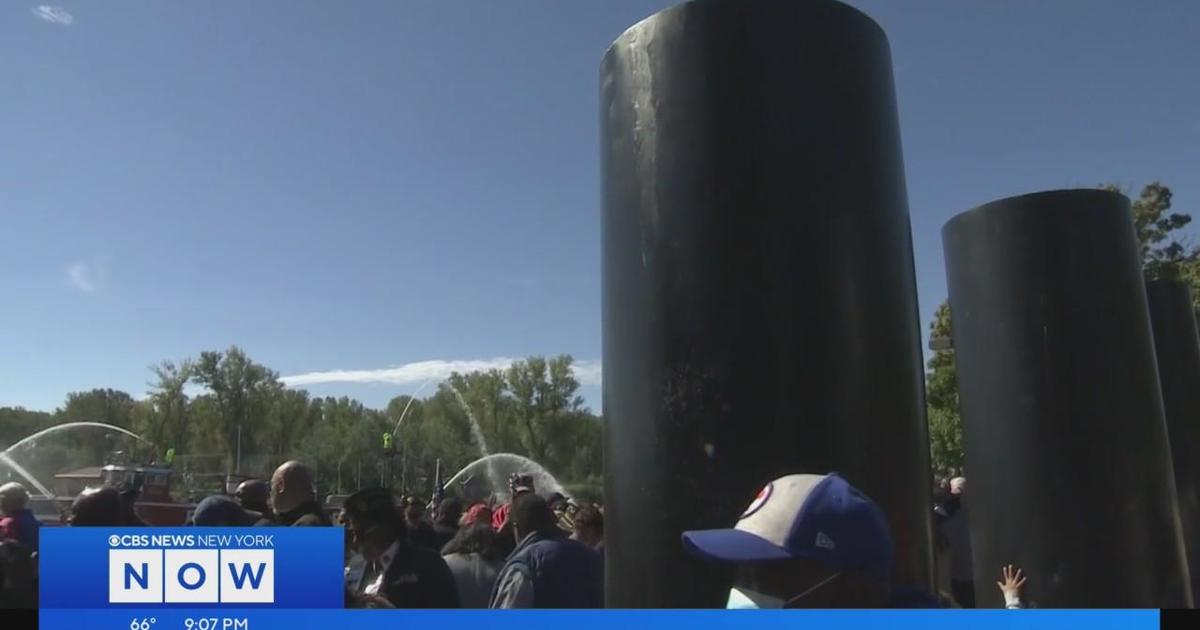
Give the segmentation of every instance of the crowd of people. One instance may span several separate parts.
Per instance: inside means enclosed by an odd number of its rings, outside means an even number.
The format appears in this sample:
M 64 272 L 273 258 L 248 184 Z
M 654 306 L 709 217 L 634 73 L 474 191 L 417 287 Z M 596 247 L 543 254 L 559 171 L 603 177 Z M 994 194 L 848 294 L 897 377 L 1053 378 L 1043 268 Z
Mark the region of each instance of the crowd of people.
M 529 476 L 513 475 L 505 502 L 465 504 L 454 498 L 426 502 L 416 497 L 399 497 L 386 488 L 367 488 L 349 496 L 333 516 L 316 500 L 313 469 L 293 460 L 276 468 L 270 480 L 245 480 L 232 495 L 213 495 L 197 503 L 187 524 L 210 527 L 343 527 L 345 532 L 345 605 L 356 608 L 598 608 L 604 605 L 604 509 L 598 505 L 579 505 L 560 494 L 539 496 Z M 935 595 L 892 586 L 893 556 L 892 539 L 883 510 L 839 475 L 787 475 L 765 485 L 732 528 L 682 532 L 683 550 L 707 561 L 736 566 L 727 608 L 826 608 L 975 606 L 964 478 L 944 481 L 935 510 L 938 549 L 949 554 L 950 593 Z M 29 495 L 20 483 L 0 485 L 0 607 L 36 607 L 37 561 L 40 524 L 26 505 Z M 106 486 L 86 489 L 75 498 L 66 521 L 67 526 L 144 526 L 135 512 L 132 493 Z M 1009 608 L 1020 608 L 1025 577 L 1017 567 L 1005 566 L 997 583 Z
M 590 608 L 603 606 L 603 508 L 597 505 L 579 505 L 557 492 L 547 498 L 535 493 L 532 476 L 514 475 L 509 481 L 509 498 L 498 506 L 480 502 L 466 507 L 454 497 L 428 503 L 414 496 L 399 497 L 386 488 L 368 488 L 350 495 L 333 515 L 317 501 L 313 470 L 301 462 L 288 461 L 277 468 L 269 481 L 250 479 L 242 482 L 232 495 L 212 495 L 197 503 L 186 524 L 207 527 L 343 527 L 345 532 L 345 606 L 359 608 Z M 21 484 L 13 482 L 0 486 L 0 607 L 36 608 L 38 536 L 41 524 L 28 508 L 29 494 Z M 117 487 L 103 486 L 86 489 L 75 498 L 66 517 L 66 526 L 144 526 L 133 505 L 136 494 Z

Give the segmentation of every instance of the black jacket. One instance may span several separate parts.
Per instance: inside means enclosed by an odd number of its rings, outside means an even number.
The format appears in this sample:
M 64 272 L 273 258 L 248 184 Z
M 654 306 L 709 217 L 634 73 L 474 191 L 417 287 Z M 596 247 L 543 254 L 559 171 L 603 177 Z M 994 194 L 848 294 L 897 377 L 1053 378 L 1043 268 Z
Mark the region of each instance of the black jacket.
M 432 527 L 436 541 L 436 545 L 435 549 L 440 552 L 445 546 L 448 543 L 454 538 L 457 533 L 457 528 L 435 523 Z
M 394 558 L 386 571 L 380 593 L 397 608 L 459 608 L 459 602 L 456 583 L 450 570 L 438 552 L 428 548 L 409 544 L 401 540 Z
M 427 548 L 439 553 L 442 546 L 438 544 L 438 537 L 430 524 L 422 522 L 416 525 L 409 524 L 407 528 L 407 537 L 410 544 Z
M 270 522 L 265 518 L 255 525 L 307 526 L 331 526 L 332 522 L 319 504 L 315 501 L 308 501 L 295 509 L 288 512 L 278 514 L 274 523 Z

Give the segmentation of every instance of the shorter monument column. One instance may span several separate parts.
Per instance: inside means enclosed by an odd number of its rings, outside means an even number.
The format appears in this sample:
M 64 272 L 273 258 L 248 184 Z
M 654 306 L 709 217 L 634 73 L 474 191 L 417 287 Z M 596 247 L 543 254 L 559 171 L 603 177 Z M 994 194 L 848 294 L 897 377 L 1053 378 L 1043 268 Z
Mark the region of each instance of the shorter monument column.
M 1127 197 L 1101 190 L 1062 190 L 1019 196 L 993 202 L 955 216 L 943 229 L 969 484 L 968 499 L 978 605 L 1003 606 L 996 582 L 1002 565 L 1015 564 L 1028 574 L 1027 597 L 1039 607 L 1186 607 L 1192 603 L 1142 270 Z

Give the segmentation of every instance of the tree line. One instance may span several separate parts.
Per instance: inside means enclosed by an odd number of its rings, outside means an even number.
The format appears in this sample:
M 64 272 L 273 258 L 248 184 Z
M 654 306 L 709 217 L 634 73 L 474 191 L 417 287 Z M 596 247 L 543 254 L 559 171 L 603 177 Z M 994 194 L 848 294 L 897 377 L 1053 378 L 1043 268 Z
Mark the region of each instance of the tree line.
M 1144 273 L 1148 280 L 1169 279 L 1185 281 L 1191 287 L 1194 309 L 1200 315 L 1200 246 L 1191 243 L 1180 234 L 1180 230 L 1189 224 L 1193 218 L 1188 214 L 1171 212 L 1173 194 L 1167 186 L 1155 181 L 1143 187 L 1139 196 L 1133 200 L 1131 209 Z M 927 406 L 932 467 L 935 475 L 946 476 L 962 474 L 964 465 L 964 453 L 954 352 L 946 347 L 935 351 L 927 363 L 926 382 Z M 950 339 L 952 330 L 951 312 L 947 301 L 939 305 L 930 327 L 930 339 Z M 1124 192 L 1117 185 L 1107 184 L 1100 188 L 1115 192 Z
M 596 498 L 601 491 L 601 420 L 584 406 L 570 356 L 533 357 L 515 362 L 506 369 L 453 374 L 426 397 L 395 396 L 384 409 L 372 409 L 349 397 L 316 397 L 304 390 L 285 387 L 277 372 L 253 360 L 236 346 L 223 351 L 204 351 L 198 357 L 151 366 L 150 394 L 140 401 L 123 391 L 106 389 L 69 393 L 63 406 L 52 412 L 0 407 L 0 447 L 12 444 L 42 428 L 71 421 L 96 421 L 129 429 L 145 438 L 143 443 L 105 430 L 64 431 L 40 441 L 35 457 L 20 453 L 13 454 L 23 466 L 49 486 L 54 475 L 72 468 L 100 464 L 115 451 L 127 450 L 132 459 L 144 462 L 170 460 L 178 478 L 219 480 L 227 471 L 263 477 L 284 460 L 301 459 L 316 467 L 321 493 L 347 492 L 360 485 L 390 484 L 397 490 L 429 497 L 439 459 L 444 479 L 481 455 L 481 437 L 490 452 L 512 452 L 536 460 L 575 493 Z M 473 432 L 468 408 L 480 427 Z

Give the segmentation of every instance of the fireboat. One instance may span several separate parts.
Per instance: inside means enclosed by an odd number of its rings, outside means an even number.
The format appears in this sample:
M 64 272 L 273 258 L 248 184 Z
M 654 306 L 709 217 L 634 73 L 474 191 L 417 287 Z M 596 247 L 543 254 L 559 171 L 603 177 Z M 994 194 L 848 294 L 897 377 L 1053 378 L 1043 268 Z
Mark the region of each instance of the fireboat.
M 144 464 L 133 463 L 122 451 L 111 454 L 103 466 L 83 468 L 55 475 L 55 497 L 30 497 L 30 508 L 45 525 L 66 525 L 69 509 L 79 492 L 88 487 L 105 486 L 117 488 L 122 494 L 133 497 L 135 514 L 150 526 L 183 526 L 189 519 L 195 507 L 195 502 L 178 500 L 172 494 L 173 469 L 170 465 L 155 462 Z M 227 475 L 225 486 L 239 476 Z

